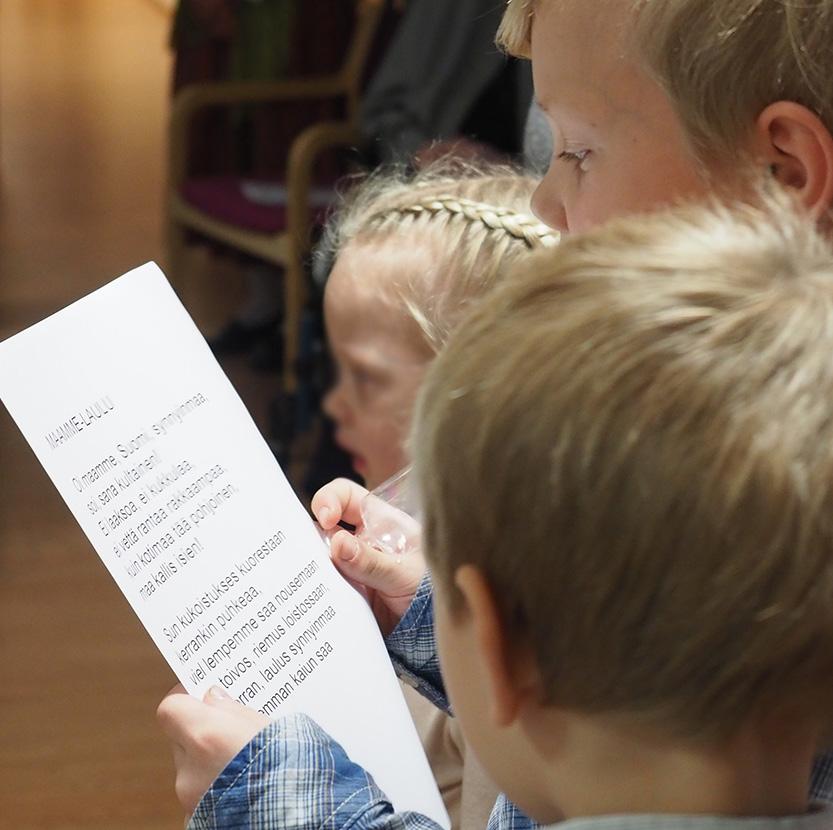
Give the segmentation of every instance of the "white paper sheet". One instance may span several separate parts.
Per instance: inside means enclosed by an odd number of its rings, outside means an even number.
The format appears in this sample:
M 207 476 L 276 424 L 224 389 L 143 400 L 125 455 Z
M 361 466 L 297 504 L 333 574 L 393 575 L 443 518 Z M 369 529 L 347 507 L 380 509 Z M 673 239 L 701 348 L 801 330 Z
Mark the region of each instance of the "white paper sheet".
M 158 267 L 151 263 L 136 269 L 0 345 L 0 396 L 87 536 L 154 641 L 188 691 L 199 696 L 217 682 L 237 699 L 274 717 L 299 710 L 312 716 L 374 777 L 399 810 L 418 810 L 447 827 L 449 823 L 373 617 L 364 601 L 333 569 L 325 546 L 239 398 Z M 91 639 L 107 633 L 90 631 Z

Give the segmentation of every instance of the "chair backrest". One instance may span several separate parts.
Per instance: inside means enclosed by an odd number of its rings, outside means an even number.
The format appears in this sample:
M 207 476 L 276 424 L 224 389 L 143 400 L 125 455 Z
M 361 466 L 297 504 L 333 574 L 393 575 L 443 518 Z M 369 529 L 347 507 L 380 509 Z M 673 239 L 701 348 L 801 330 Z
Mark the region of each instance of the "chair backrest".
M 357 0 L 355 28 L 339 73 L 343 84 L 347 100 L 347 117 L 354 124 L 358 117 L 359 103 L 365 72 L 384 11 L 386 3 L 382 0 Z

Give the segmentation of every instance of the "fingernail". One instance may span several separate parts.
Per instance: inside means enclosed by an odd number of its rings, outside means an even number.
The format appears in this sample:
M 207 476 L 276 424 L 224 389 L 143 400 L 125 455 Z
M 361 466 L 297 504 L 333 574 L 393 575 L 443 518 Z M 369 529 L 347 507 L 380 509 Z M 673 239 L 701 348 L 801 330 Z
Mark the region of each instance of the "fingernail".
M 209 696 L 215 699 L 222 700 L 226 700 L 231 699 L 230 695 L 226 691 L 225 689 L 218 685 L 212 685 L 208 691 Z
M 322 506 L 319 511 L 319 523 L 323 525 L 329 522 L 332 516 L 332 509 L 326 506 Z
M 358 542 L 354 537 L 350 537 L 348 542 L 347 540 L 342 549 L 342 559 L 347 562 L 353 561 L 358 556 L 359 550 Z

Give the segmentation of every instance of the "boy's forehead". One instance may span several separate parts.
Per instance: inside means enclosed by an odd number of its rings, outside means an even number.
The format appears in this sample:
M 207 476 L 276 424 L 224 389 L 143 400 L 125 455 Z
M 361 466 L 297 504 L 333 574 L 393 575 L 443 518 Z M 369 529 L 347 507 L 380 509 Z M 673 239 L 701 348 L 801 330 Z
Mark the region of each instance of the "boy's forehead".
M 589 3 L 584 0 L 544 0 L 535 4 L 531 35 L 532 65 L 537 99 L 545 110 L 556 104 L 569 108 L 574 97 L 578 99 L 575 103 L 584 108 L 617 99 L 616 89 L 622 81 L 622 66 L 632 61 L 627 46 L 627 36 L 630 30 L 629 17 L 625 12 L 628 3 L 599 0 Z

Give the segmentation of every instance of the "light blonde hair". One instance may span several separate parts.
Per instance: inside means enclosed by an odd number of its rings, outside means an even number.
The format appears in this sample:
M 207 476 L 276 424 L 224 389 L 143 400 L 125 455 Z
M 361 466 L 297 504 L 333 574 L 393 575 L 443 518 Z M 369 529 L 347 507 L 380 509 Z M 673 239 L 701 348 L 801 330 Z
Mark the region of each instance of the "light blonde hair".
M 635 21 L 636 54 L 669 95 L 696 155 L 705 163 L 734 160 L 756 117 L 766 106 L 779 100 L 794 101 L 812 110 L 833 132 L 833 0 L 632 0 L 620 0 Z M 510 0 L 498 33 L 498 42 L 511 53 L 528 57 L 531 33 L 536 5 L 560 0 Z
M 341 210 L 329 221 L 320 250 L 332 260 L 349 244 L 376 246 L 387 245 L 418 245 L 424 248 L 432 266 L 422 273 L 392 273 L 378 289 L 384 296 L 394 299 L 415 322 L 429 349 L 435 354 L 441 348 L 471 303 L 495 283 L 511 263 L 531 250 L 555 244 L 559 235 L 530 214 L 529 200 L 538 181 L 510 167 L 443 160 L 413 175 L 403 169 L 385 170 L 369 177 L 350 191 Z
M 833 675 L 833 248 L 792 210 L 689 207 L 651 217 L 621 219 L 517 265 L 508 279 L 471 313 L 430 369 L 417 406 L 412 441 L 415 475 L 423 504 L 426 551 L 439 584 L 452 586 L 454 571 L 467 562 L 480 567 L 492 586 L 509 635 L 529 645 L 537 659 L 547 703 L 576 710 L 630 716 L 692 740 L 725 738 L 761 705 L 798 701 L 828 709 Z M 461 600 L 449 587 L 453 607 Z

